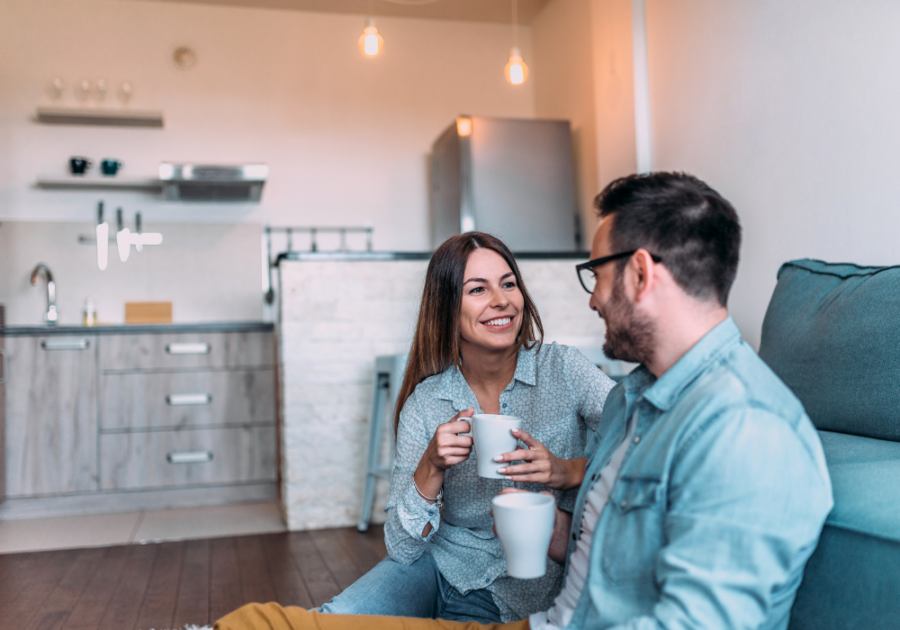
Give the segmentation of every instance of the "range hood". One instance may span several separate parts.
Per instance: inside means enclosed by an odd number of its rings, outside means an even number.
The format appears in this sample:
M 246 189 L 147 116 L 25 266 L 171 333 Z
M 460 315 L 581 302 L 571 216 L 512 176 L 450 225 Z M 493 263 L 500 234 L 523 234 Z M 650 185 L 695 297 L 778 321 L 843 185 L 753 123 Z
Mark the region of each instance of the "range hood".
M 226 165 L 161 163 L 159 169 L 159 178 L 162 185 L 165 200 L 179 201 L 250 202 L 260 200 L 263 187 L 268 177 L 268 165 L 259 163 L 238 165 Z

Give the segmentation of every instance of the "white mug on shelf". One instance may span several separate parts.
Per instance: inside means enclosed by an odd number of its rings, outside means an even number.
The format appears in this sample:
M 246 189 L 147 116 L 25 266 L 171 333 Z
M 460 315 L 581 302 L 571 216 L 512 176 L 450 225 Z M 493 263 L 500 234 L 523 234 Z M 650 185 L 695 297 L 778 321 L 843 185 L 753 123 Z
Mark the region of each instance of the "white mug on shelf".
M 500 494 L 492 499 L 492 509 L 495 527 L 505 554 L 508 574 L 512 577 L 522 579 L 533 579 L 545 575 L 549 549 L 555 517 L 556 507 L 555 499 L 547 494 L 528 492 Z
M 501 454 L 517 450 L 517 438 L 511 433 L 511 429 L 521 429 L 523 419 L 513 416 L 490 414 L 476 414 L 471 417 L 472 432 L 475 448 L 478 473 L 480 477 L 504 480 L 505 476 L 497 472 L 498 468 L 509 465 L 509 462 L 499 463 L 494 461 L 494 457 Z

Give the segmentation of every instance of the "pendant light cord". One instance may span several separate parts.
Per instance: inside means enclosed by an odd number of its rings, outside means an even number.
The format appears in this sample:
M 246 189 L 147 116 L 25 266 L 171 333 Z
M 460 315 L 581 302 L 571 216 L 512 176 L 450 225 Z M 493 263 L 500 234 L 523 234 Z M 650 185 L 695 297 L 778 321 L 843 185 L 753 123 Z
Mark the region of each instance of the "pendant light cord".
M 518 46 L 518 31 L 517 8 L 517 0 L 512 0 L 512 10 L 513 32 L 513 46 L 517 48 Z

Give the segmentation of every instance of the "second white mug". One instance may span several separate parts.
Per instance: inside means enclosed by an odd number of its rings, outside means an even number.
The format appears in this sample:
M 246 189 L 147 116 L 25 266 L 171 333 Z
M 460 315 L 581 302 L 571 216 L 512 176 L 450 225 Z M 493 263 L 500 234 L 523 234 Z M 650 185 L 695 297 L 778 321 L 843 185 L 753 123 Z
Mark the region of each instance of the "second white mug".
M 487 414 L 477 414 L 472 417 L 472 434 L 475 446 L 478 475 L 485 478 L 502 479 L 506 477 L 496 470 L 510 463 L 498 463 L 494 461 L 494 457 L 501 454 L 515 451 L 517 447 L 517 438 L 511 433 L 511 429 L 522 429 L 522 419 L 514 416 Z
M 507 572 L 512 577 L 522 579 L 533 579 L 545 575 L 556 510 L 556 503 L 553 497 L 543 493 L 523 492 L 502 494 L 492 498 L 492 509 L 496 532 L 503 547 L 507 565 Z

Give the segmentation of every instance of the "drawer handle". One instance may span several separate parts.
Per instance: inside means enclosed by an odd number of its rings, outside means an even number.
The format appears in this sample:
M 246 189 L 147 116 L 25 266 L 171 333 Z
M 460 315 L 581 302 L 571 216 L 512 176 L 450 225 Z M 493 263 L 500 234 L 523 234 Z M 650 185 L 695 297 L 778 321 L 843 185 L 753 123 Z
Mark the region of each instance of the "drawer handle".
M 184 394 L 172 394 L 166 396 L 166 401 L 168 405 L 173 406 L 206 405 L 211 404 L 212 400 L 212 396 L 210 394 L 200 393 L 188 393 Z
M 185 451 L 181 452 L 171 452 L 167 454 L 167 461 L 171 464 L 184 464 L 207 463 L 213 460 L 213 454 L 208 451 Z
M 4 348 L 0 348 L 0 366 L 2 366 L 2 377 L 0 377 L 0 385 L 4 384 L 7 379 L 9 367 L 8 362 L 8 356 Z
M 166 352 L 171 355 L 189 355 L 210 354 L 210 344 L 205 342 L 197 342 L 195 343 L 174 343 L 166 345 Z
M 42 349 L 49 351 L 78 350 L 86 350 L 89 346 L 89 339 L 48 339 L 41 342 Z

